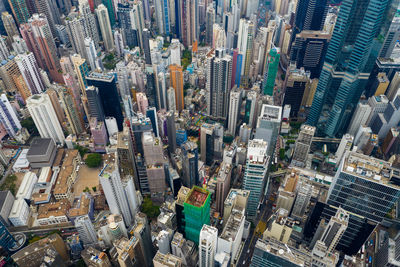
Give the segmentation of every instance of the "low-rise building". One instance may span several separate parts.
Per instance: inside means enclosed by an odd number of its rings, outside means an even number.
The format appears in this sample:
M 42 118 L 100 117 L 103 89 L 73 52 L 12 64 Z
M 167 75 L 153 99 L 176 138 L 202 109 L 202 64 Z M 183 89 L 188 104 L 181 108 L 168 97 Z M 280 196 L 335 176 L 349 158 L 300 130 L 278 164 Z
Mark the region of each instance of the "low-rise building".
M 106 253 L 104 252 L 99 251 L 91 246 L 89 246 L 81 252 L 81 256 L 87 266 L 94 267 L 110 267 L 112 266 L 110 261 Z
M 165 254 L 163 254 L 158 251 L 153 260 L 154 267 L 180 267 L 182 266 L 182 262 L 181 259 L 169 253 Z
M 20 186 L 16 195 L 16 198 L 19 199 L 19 198 L 29 200 L 31 199 L 32 193 L 34 186 L 37 182 L 38 179 L 36 174 L 32 172 L 26 172 L 24 176 L 23 180 Z
M 62 200 L 55 202 L 48 203 L 40 205 L 38 209 L 37 222 L 41 225 L 51 225 L 63 223 L 67 223 L 68 219 L 67 214 L 70 207 L 70 203 L 68 200 L 62 199 Z
M 54 197 L 58 200 L 63 199 L 67 199 L 71 200 L 72 196 L 71 190 L 73 184 L 77 178 L 78 172 L 77 168 L 81 161 L 81 158 L 78 150 L 66 150 L 64 159 L 53 191 Z
M 53 140 L 54 139 L 48 138 L 34 138 L 30 146 L 29 150 L 27 154 L 27 158 L 32 168 L 39 168 L 48 166 L 48 167 L 52 166 L 53 163 L 56 155 L 57 150 L 56 145 Z
M 94 217 L 94 202 L 93 198 L 90 194 L 86 193 L 82 193 L 79 198 L 75 198 L 70 209 L 69 208 L 68 217 L 73 224 L 74 220 L 78 217 L 86 215 L 88 215 L 93 221 Z
M 288 218 L 288 211 L 284 209 L 279 209 L 275 214 L 271 216 L 267 223 L 267 228 L 264 233 L 263 235 L 263 239 L 267 239 L 272 238 L 281 242 L 285 244 L 289 241 L 290 236 L 292 232 L 292 228 L 294 224 L 294 222 L 292 219 Z

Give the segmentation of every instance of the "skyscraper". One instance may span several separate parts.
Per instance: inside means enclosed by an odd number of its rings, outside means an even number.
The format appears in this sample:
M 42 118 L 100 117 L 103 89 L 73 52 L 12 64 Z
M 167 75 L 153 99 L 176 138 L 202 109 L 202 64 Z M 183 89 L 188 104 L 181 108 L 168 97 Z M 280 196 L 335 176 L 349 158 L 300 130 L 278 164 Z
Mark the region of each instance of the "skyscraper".
M 96 50 L 98 48 L 99 40 L 99 36 L 97 28 L 96 21 L 94 14 L 92 13 L 89 5 L 88 0 L 79 0 L 79 12 L 82 17 L 84 25 L 85 35 L 85 37 L 90 37 L 94 42 L 96 46 Z
M 16 113 L 12 107 L 5 94 L 0 95 L 0 121 L 9 135 L 9 136 L 14 137 L 18 131 L 18 130 L 22 128 L 22 127 Z
M 239 114 L 240 110 L 242 93 L 240 90 L 236 89 L 235 91 L 233 88 L 230 94 L 230 98 L 228 120 L 228 130 L 231 135 L 235 136 L 237 125 L 237 123 L 239 118 Z
M 18 24 L 19 25 L 27 22 L 30 16 L 26 3 L 26 1 L 22 0 L 8 0 L 8 2 L 10 6 L 15 19 Z
M 280 55 L 280 48 L 274 47 L 272 47 L 269 52 L 266 58 L 266 61 L 264 67 L 264 76 L 262 88 L 263 88 L 263 94 L 272 96 L 274 92 L 275 81 L 279 65 Z
M 50 29 L 53 36 L 56 36 L 56 24 L 61 24 L 61 17 L 56 2 L 53 0 L 35 0 L 35 5 L 37 9 L 37 13 L 45 16 Z
M 91 220 L 88 215 L 84 215 L 86 216 L 81 216 L 77 218 L 76 218 L 74 223 L 77 230 L 79 234 L 79 236 L 82 241 L 84 245 L 95 245 L 98 241 L 96 232 L 92 223 Z
M 269 157 L 267 154 L 267 149 L 268 145 L 267 142 L 259 139 L 249 140 L 246 162 L 246 167 L 244 175 L 243 189 L 250 191 L 247 208 L 247 216 L 252 219 L 256 216 L 256 212 L 264 189 L 265 183 L 265 177 L 267 170 L 269 162 Z
M 202 228 L 200 233 L 199 248 L 199 267 L 211 267 L 215 266 L 214 263 L 214 258 L 216 253 L 218 237 L 218 232 L 217 228 L 205 224 Z
M 122 132 L 123 126 L 123 118 L 121 106 L 120 104 L 118 92 L 115 81 L 115 76 L 111 74 L 106 74 L 91 72 L 86 78 L 87 83 L 98 88 L 98 89 L 103 106 L 105 117 L 113 117 L 117 120 L 118 130 Z
M 169 36 L 170 34 L 170 20 L 169 16 L 170 10 L 170 4 L 168 0 L 156 0 L 155 3 L 155 11 L 156 21 L 158 29 L 158 34 Z
M 102 0 L 102 2 L 107 9 L 110 22 L 111 26 L 112 27 L 113 27 L 115 23 L 116 15 L 115 16 L 118 7 L 114 5 L 112 0 Z
M 216 118 L 226 118 L 228 114 L 229 97 L 231 86 L 232 64 L 232 57 L 225 54 L 224 49 L 215 49 L 215 55 L 212 54 L 208 55 L 207 62 L 207 74 L 206 72 L 207 82 L 206 86 L 207 94 L 207 114 Z
M 96 13 L 99 24 L 100 30 L 105 49 L 108 51 L 110 51 L 114 49 L 114 42 L 111 27 L 110 19 L 108 9 L 102 4 L 100 4 L 96 9 Z
M 293 155 L 291 164 L 295 166 L 301 167 L 305 167 L 310 149 L 312 141 L 312 139 L 315 133 L 315 127 L 303 124 L 301 127 L 300 132 L 295 144 L 295 147 Z
M 66 30 L 71 44 L 74 51 L 81 56 L 85 58 L 87 58 L 84 42 L 85 37 L 84 22 L 82 18 L 77 16 L 77 14 L 71 14 L 66 21 Z M 71 16 L 74 15 L 76 16 Z
M 20 54 L 15 57 L 15 62 L 16 62 L 25 81 L 31 93 L 31 94 L 35 94 L 42 93 L 45 89 L 39 70 L 39 68 L 33 53 L 29 51 L 29 53 Z
M 63 103 L 64 111 L 68 120 L 69 126 L 73 134 L 78 135 L 84 132 L 85 130 L 84 123 L 82 115 L 79 110 L 78 106 L 73 96 L 72 89 L 70 88 L 65 87 L 59 91 L 59 95 L 62 103 Z
M 42 138 L 52 138 L 54 142 L 62 144 L 64 143 L 65 137 L 61 126 L 48 94 L 43 93 L 41 94 L 37 94 L 30 97 L 26 100 L 27 105 L 28 109 L 37 128 Z
M 10 14 L 6 11 L 1 13 L 1 18 L 9 40 L 10 42 L 15 34 L 16 35 L 19 36 L 19 32 L 14 20 L 14 19 L 11 14 Z
M 133 219 L 133 217 L 130 211 L 127 197 L 125 193 L 120 174 L 118 169 L 117 156 L 113 161 L 113 155 L 111 155 L 109 162 L 106 162 L 106 164 L 102 170 L 99 175 L 100 183 L 101 184 L 109 207 L 112 214 L 121 214 L 124 220 L 126 226 L 130 226 Z
M 373 64 L 369 63 L 375 60 L 383 42 L 376 41 L 386 33 L 390 23 L 383 23 L 383 19 L 387 21 L 392 19 L 395 10 L 391 8 L 386 8 L 393 2 L 388 0 L 383 2 L 373 0 L 353 1 L 347 0 L 342 2 L 336 23 L 326 55 L 324 64 L 314 98 L 313 102 L 307 122 L 310 125 L 316 126 L 325 134 L 329 136 L 341 135 L 345 131 L 351 115 L 363 91 L 372 68 Z
M 191 188 L 196 185 L 198 185 L 200 181 L 199 182 L 198 160 L 199 160 L 198 153 L 198 148 L 196 143 L 190 141 L 186 141 L 181 145 L 182 155 L 182 179 L 183 185 L 189 188 Z
M 180 112 L 184 109 L 184 105 L 183 78 L 183 69 L 181 66 L 175 65 L 171 65 L 169 66 L 170 78 L 171 84 L 175 91 L 175 99 L 176 109 L 179 113 Z

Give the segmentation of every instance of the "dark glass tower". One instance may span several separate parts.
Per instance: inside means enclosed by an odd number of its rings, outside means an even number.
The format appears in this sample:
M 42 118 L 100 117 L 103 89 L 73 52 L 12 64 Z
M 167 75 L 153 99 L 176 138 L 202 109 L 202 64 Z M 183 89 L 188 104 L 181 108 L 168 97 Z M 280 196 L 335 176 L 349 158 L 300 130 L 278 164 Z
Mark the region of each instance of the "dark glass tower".
M 383 42 L 381 36 L 385 36 L 398 5 L 398 0 L 344 0 L 341 6 L 331 40 L 329 44 L 321 74 L 307 122 L 310 125 L 317 126 L 319 134 L 330 136 L 339 136 L 343 134 L 351 117 L 352 112 L 359 100 L 379 52 Z
M 4 225 L 2 221 L 0 221 L 0 247 L 2 247 L 6 250 L 9 251 L 16 245 L 16 241 L 8 230 L 6 226 Z
M 119 131 L 122 131 L 123 127 L 123 117 L 117 88 L 114 75 L 110 74 L 106 74 L 91 72 L 86 78 L 88 85 L 91 86 L 97 87 L 99 92 L 100 98 L 103 106 L 104 112 L 105 117 L 113 117 L 116 119 Z

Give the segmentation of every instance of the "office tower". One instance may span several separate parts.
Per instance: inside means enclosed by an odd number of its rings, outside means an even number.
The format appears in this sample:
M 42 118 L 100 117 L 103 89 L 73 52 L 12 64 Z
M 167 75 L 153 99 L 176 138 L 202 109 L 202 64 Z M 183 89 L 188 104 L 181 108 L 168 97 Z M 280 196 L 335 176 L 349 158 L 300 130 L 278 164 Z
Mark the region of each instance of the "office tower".
M 168 48 L 170 52 L 170 64 L 172 65 L 177 64 L 175 65 L 181 66 L 181 44 L 179 40 L 177 39 L 172 39 L 171 42 L 170 46 Z
M 150 46 L 149 42 L 151 37 L 151 33 L 150 33 L 149 29 L 145 28 L 143 30 L 143 47 L 145 58 L 145 62 L 150 65 L 151 63 L 151 55 Z
M 259 139 L 249 140 L 246 161 L 246 167 L 244 177 L 243 189 L 250 191 L 247 208 L 246 212 L 248 217 L 252 219 L 256 216 L 256 212 L 264 189 L 265 183 L 265 177 L 267 170 L 269 162 L 269 156 L 267 155 L 267 151 L 268 143 L 265 141 Z
M 102 102 L 100 98 L 100 94 L 98 88 L 93 86 L 87 86 L 86 91 L 88 106 L 91 118 L 92 117 L 96 117 L 99 121 L 103 121 L 105 120 L 105 116 Z
M 213 26 L 215 22 L 215 9 L 214 9 L 212 4 L 210 4 L 207 6 L 206 17 L 206 23 L 205 27 L 206 32 L 205 35 L 206 40 L 205 40 L 208 45 L 211 45 L 213 40 Z
M 8 0 L 10 7 L 18 25 L 22 24 L 27 22 L 31 14 L 29 12 L 26 3 L 26 1 L 22 0 Z
M 5 250 L 10 251 L 16 246 L 16 241 L 7 228 L 7 227 L 1 220 L 0 223 L 0 234 L 2 238 L 0 240 L 0 246 L 5 249 Z
M 37 13 L 43 15 L 47 18 L 47 22 L 53 36 L 56 36 L 56 24 L 62 24 L 61 21 L 61 17 L 55 0 L 35 0 L 35 5 L 37 9 Z
M 110 18 L 108 10 L 106 6 L 102 4 L 100 4 L 96 9 L 96 14 L 98 21 L 102 38 L 104 45 L 105 49 L 110 52 L 114 49 L 114 42 L 111 27 L 112 23 L 110 23 Z
M 280 242 L 276 240 L 270 239 L 268 240 L 258 239 L 256 243 L 251 261 L 250 267 L 278 266 L 284 266 L 297 267 L 311 265 L 311 259 L 310 255 L 303 252 Z M 327 266 L 333 266 L 331 265 L 324 265 Z
M 14 137 L 17 133 L 22 127 L 19 120 L 17 115 L 7 98 L 5 94 L 0 95 L 0 121 L 10 137 Z
M 103 106 L 105 117 L 114 117 L 117 121 L 119 131 L 122 131 L 123 125 L 123 119 L 122 110 L 120 104 L 118 92 L 115 81 L 115 76 L 111 74 L 104 74 L 92 72 L 86 77 L 87 84 L 97 87 L 98 89 Z
M 338 244 L 337 249 L 345 252 L 346 254 L 351 255 L 358 251 L 372 229 L 368 230 L 364 227 L 363 223 L 356 223 L 359 221 L 368 221 L 370 225 L 375 225 L 381 222 L 384 217 L 398 200 L 400 195 L 400 188 L 394 180 L 396 176 L 390 174 L 391 170 L 390 163 L 351 151 L 341 162 L 329 190 L 327 198 L 327 204 L 334 207 L 340 207 L 350 214 L 348 226 Z M 379 205 L 376 205 L 376 199 L 379 199 Z M 341 186 L 346 183 L 346 187 Z
M 196 143 L 190 141 L 186 141 L 181 145 L 182 155 L 182 179 L 183 185 L 189 188 L 191 188 L 194 186 L 199 184 L 198 159 L 199 161 L 198 152 L 198 148 Z
M 19 32 L 14 20 L 14 19 L 11 14 L 10 14 L 6 11 L 4 12 L 2 12 L 1 17 L 3 24 L 4 27 L 7 34 L 9 43 L 10 43 L 15 35 L 19 36 Z
M 392 1 L 376 6 L 375 1 L 362 2 L 364 1 L 350 1 L 345 3 L 346 8 L 341 8 L 327 52 L 323 68 L 308 119 L 308 124 L 313 125 L 317 125 L 326 135 L 330 136 L 341 135 L 350 119 L 350 116 L 363 91 L 367 81 L 363 77 L 368 76 L 374 64 L 365 64 L 375 60 L 377 55 L 370 51 L 378 51 L 382 43 L 373 41 L 380 36 L 385 34 L 389 25 L 382 24 L 382 19 L 391 20 L 393 16 L 393 10 L 385 7 Z M 354 46 L 356 48 L 349 53 L 344 47 Z M 363 13 L 354 12 L 354 10 L 363 10 Z M 350 80 L 342 78 L 344 77 L 352 77 Z M 332 79 L 335 79 L 335 83 L 332 83 Z
M 176 133 L 175 118 L 175 114 L 173 111 L 169 111 L 167 114 L 167 126 L 168 144 L 168 149 L 170 153 L 175 153 L 176 147 L 177 149 L 176 140 Z
M 231 135 L 235 136 L 237 125 L 237 123 L 239 116 L 240 109 L 241 105 L 242 93 L 240 90 L 236 89 L 237 90 L 233 89 L 232 90 L 230 94 L 229 114 L 228 123 L 228 130 Z
M 132 22 L 133 24 L 133 28 L 135 29 L 137 36 L 139 47 L 144 50 L 143 37 L 143 29 L 145 28 L 144 19 L 144 15 L 143 2 L 146 2 L 144 1 L 134 1 L 132 4 L 132 11 L 131 15 L 133 20 Z
M 84 215 L 79 217 L 75 219 L 74 223 L 77 230 L 80 238 L 85 246 L 88 245 L 95 245 L 98 241 L 96 232 L 92 223 L 91 220 L 88 215 Z
M 98 48 L 99 40 L 99 36 L 96 23 L 95 15 L 91 12 L 88 0 L 79 0 L 79 13 L 82 17 L 84 26 L 85 33 L 85 37 L 90 37 L 94 42 L 96 46 L 96 50 Z
M 28 109 L 37 128 L 42 138 L 52 138 L 54 142 L 58 143 L 63 144 L 65 139 L 63 131 L 54 108 L 51 102 L 49 95 L 43 93 L 29 97 L 26 101 Z
M 167 91 L 167 97 L 168 111 L 170 111 L 174 113 L 176 112 L 176 108 L 175 95 L 175 89 L 172 87 L 170 87 Z
M 394 17 L 386 34 L 384 42 L 381 49 L 379 53 L 379 57 L 384 58 L 390 58 L 391 56 L 396 43 L 400 36 L 400 19 L 398 16 L 394 16 Z
M 122 214 L 126 226 L 130 226 L 130 225 L 133 220 L 129 207 L 128 200 L 125 193 L 118 168 L 118 163 L 110 161 L 106 163 L 107 165 L 103 169 L 99 175 L 100 183 L 101 184 L 109 207 L 112 214 Z
M 94 42 L 90 37 L 88 37 L 84 39 L 84 44 L 86 53 L 86 57 L 89 63 L 89 65 L 92 71 L 93 71 L 99 68 L 100 70 L 101 68 L 96 60 L 98 60 L 97 53 Z
M 201 150 L 200 148 L 201 154 L 201 161 L 203 161 L 206 165 L 211 166 L 214 160 L 214 125 L 206 123 L 201 124 L 201 130 L 200 134 L 201 140 L 200 139 Z
M 303 221 L 303 217 L 305 213 L 306 209 L 310 203 L 311 196 L 313 187 L 309 184 L 302 181 L 298 183 L 297 188 L 296 200 L 295 200 L 291 214 L 291 218 L 292 217 L 298 220 Z
M 185 234 L 186 238 L 194 242 L 199 246 L 199 241 L 200 233 L 202 229 L 204 224 L 209 225 L 210 223 L 210 202 L 211 194 L 205 189 L 201 188 L 195 185 L 188 194 L 186 199 L 184 203 L 185 225 Z
M 146 113 L 148 106 L 149 106 L 147 97 L 145 93 L 139 92 L 140 93 L 136 93 L 136 100 L 138 108 L 138 111 L 143 114 L 147 114 Z
M 242 68 L 242 74 L 244 75 L 241 80 L 242 85 L 246 88 L 249 88 L 250 84 L 250 67 L 253 62 L 253 43 L 255 36 L 255 26 L 253 22 L 249 21 L 249 22 L 246 26 L 247 28 L 245 33 L 248 35 L 244 36 L 243 37 L 243 32 L 241 33 L 239 28 L 239 33 L 242 38 L 241 42 L 246 42 L 245 46 L 246 50 L 241 53 L 245 52 L 245 56 L 243 63 L 244 61 L 244 65 Z
M 250 127 L 254 127 L 256 125 L 254 125 L 256 120 L 257 112 L 258 98 L 258 94 L 256 91 L 250 90 L 252 91 L 247 92 L 247 95 L 245 105 L 245 109 L 244 122 L 250 126 Z
M 73 134 L 78 135 L 84 132 L 85 131 L 84 122 L 82 115 L 79 110 L 79 108 L 74 98 L 72 91 L 72 89 L 70 88 L 65 87 L 59 91 L 59 95 L 62 103 L 63 103 L 64 111 L 66 115 L 69 125 L 70 128 Z
M 95 152 L 106 152 L 105 148 L 108 142 L 108 137 L 105 122 L 103 121 L 98 121 L 96 117 L 91 117 L 89 120 L 89 124 L 90 130 L 92 137 Z
M 103 5 L 107 8 L 109 20 L 110 20 L 111 28 L 114 27 L 116 20 L 116 15 L 118 7 L 117 5 L 114 5 L 112 0 L 102 0 Z
M 305 167 L 307 162 L 308 157 L 308 153 L 309 153 L 312 141 L 312 139 L 315 133 L 315 127 L 304 124 L 301 127 L 300 132 L 295 144 L 295 147 L 292 159 L 291 164 L 298 167 Z
M 399 131 L 395 128 L 391 128 L 390 130 L 383 141 L 381 149 L 384 154 L 387 158 L 393 154 L 395 154 L 398 148 L 398 141 Z
M 216 118 L 226 118 L 228 114 L 229 96 L 231 83 L 232 67 L 232 57 L 229 55 L 225 55 L 223 48 L 215 50 L 215 55 L 209 55 L 207 59 L 207 75 L 206 73 L 207 81 L 206 87 L 207 93 L 207 114 Z
M 295 15 L 295 19 L 293 28 L 292 33 L 291 44 L 295 39 L 297 34 L 301 33 L 303 31 L 320 31 L 323 29 L 326 16 L 328 9 L 328 1 L 326 0 L 319 1 L 315 0 L 298 0 Z
M 373 92 L 375 96 L 384 95 L 389 85 L 389 80 L 385 73 L 383 72 L 379 72 L 375 78 L 372 85 L 371 89 L 370 89 L 372 94 Z
M 371 113 L 371 106 L 367 103 L 359 102 L 351 120 L 349 124 L 349 127 L 347 131 L 349 134 L 354 136 L 357 132 L 360 126 L 366 125 L 368 119 Z
M 400 120 L 400 90 L 399 92 L 395 98 L 394 101 L 389 102 L 384 112 L 382 113 L 377 114 L 377 115 L 374 120 L 371 120 L 369 125 L 371 128 L 373 133 L 378 135 L 380 139 L 381 139 L 385 138 L 387 134 L 392 127 L 396 127 L 399 124 Z
M 214 263 L 214 258 L 216 253 L 218 237 L 218 231 L 215 227 L 207 225 L 203 225 L 203 226 L 200 233 L 199 248 L 199 267 L 210 267 L 215 266 Z
M 21 34 L 27 44 L 29 50 L 35 54 L 35 58 L 38 62 L 39 66 L 42 67 L 49 72 L 51 77 L 53 81 L 60 83 L 64 83 L 63 79 L 61 74 L 59 61 L 53 35 L 50 29 L 45 15 L 34 14 L 29 20 L 27 25 L 23 28 L 21 28 Z
M 275 147 L 280 129 L 280 126 L 282 118 L 282 106 L 276 106 L 264 104 L 261 109 L 261 112 L 257 120 L 255 137 L 258 139 L 262 139 L 268 143 L 268 155 L 273 155 Z
M 171 84 L 175 91 L 175 99 L 176 109 L 179 113 L 180 112 L 184 109 L 184 103 L 183 82 L 183 69 L 181 66 L 175 65 L 170 65 L 169 68 L 170 76 L 170 80 Z
M 289 68 L 288 76 L 286 80 L 285 93 L 284 97 L 283 106 L 287 105 L 291 105 L 290 117 L 297 117 L 299 112 L 305 101 L 303 101 L 304 92 L 311 86 L 310 77 L 310 72 L 306 71 L 302 68 L 303 69 L 296 69 L 291 65 Z
M 158 32 L 160 35 L 164 35 L 169 36 L 170 34 L 170 20 L 169 16 L 170 8 L 169 6 L 170 4 L 168 0 L 156 0 L 155 3 L 155 13 Z
M 280 55 L 280 48 L 274 47 L 272 47 L 269 52 L 266 59 L 264 67 L 264 75 L 262 88 L 264 89 L 262 91 L 264 95 L 268 95 L 273 96 L 274 92 L 274 89 L 275 81 L 279 65 Z
M 321 72 L 324 59 L 331 36 L 330 34 L 324 32 L 318 31 L 302 31 L 296 35 L 290 52 L 290 61 L 295 64 L 298 69 L 303 68 L 310 73 L 310 79 L 318 78 Z
M 33 52 L 28 52 L 30 53 L 21 54 L 17 55 L 14 59 L 32 95 L 33 94 L 37 94 L 42 93 L 45 89 L 45 87 L 42 81 L 38 65 L 35 58 Z
M 157 99 L 156 106 L 160 111 L 160 109 L 164 109 L 167 110 L 167 78 L 169 78 L 169 74 L 168 74 L 164 72 L 159 72 L 156 77 L 156 87 L 157 93 L 156 97 Z

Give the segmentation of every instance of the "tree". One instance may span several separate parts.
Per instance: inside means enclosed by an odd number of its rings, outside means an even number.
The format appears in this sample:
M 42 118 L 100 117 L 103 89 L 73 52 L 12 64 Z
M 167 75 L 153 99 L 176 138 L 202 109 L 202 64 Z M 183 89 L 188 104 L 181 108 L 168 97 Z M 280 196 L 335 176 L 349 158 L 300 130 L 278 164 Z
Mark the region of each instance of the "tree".
M 160 214 L 159 207 L 160 206 L 155 206 L 152 201 L 151 198 L 147 197 L 145 197 L 142 206 L 142 212 L 146 214 L 149 218 L 155 218 Z
M 285 156 L 285 150 L 286 149 L 282 148 L 279 150 L 279 154 L 280 160 L 284 160 Z
M 27 129 L 30 134 L 34 136 L 35 136 L 39 135 L 38 131 L 34 122 L 32 118 L 30 117 L 21 121 L 21 126 Z
M 76 148 L 79 152 L 81 157 L 82 157 L 87 153 L 89 152 L 89 149 L 81 146 L 79 145 L 75 145 L 75 150 Z
M 90 168 L 96 168 L 100 166 L 102 162 L 102 158 L 100 154 L 98 153 L 92 153 L 87 156 L 85 161 L 86 165 Z
M 97 187 L 95 186 L 92 187 L 93 192 L 96 192 L 97 191 Z
M 84 192 L 90 193 L 90 189 L 87 187 L 85 187 L 83 191 Z

